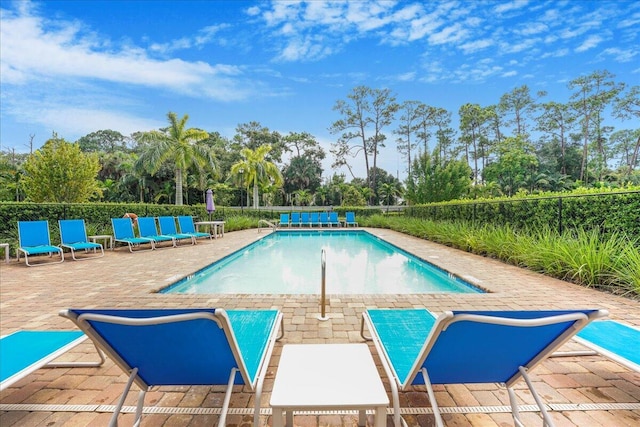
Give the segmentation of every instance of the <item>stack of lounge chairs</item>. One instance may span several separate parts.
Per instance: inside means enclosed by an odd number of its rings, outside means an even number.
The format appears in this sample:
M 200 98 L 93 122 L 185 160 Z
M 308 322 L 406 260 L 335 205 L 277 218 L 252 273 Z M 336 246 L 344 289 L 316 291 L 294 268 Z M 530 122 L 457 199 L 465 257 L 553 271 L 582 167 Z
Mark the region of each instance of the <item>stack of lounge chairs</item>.
M 310 228 L 317 227 L 330 227 L 353 226 L 357 228 L 358 224 L 355 219 L 355 212 L 347 212 L 344 224 L 339 221 L 338 213 L 334 211 L 328 212 L 324 212 L 303 212 L 281 213 L 278 225 L 280 227 L 306 227 Z

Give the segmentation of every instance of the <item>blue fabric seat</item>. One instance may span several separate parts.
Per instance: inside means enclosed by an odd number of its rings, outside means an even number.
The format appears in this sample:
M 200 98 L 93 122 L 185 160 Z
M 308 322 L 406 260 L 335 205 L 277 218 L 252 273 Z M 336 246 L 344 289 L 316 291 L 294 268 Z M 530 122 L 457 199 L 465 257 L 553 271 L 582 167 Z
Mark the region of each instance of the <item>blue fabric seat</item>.
M 149 250 L 155 249 L 155 245 L 153 239 L 138 237 L 135 236 L 132 222 L 130 218 L 112 218 L 111 220 L 114 233 L 114 241 L 127 244 L 130 252 L 134 252 L 133 248 L 135 247 L 139 250 L 145 250 L 143 249 L 139 249 L 141 244 L 149 244 L 150 246 Z
M 171 247 L 176 247 L 176 237 L 160 234 L 159 234 L 157 229 L 156 222 L 154 217 L 138 217 L 138 228 L 140 237 L 150 239 L 154 241 L 154 245 L 156 249 L 158 248 L 157 244 L 163 242 L 171 242 Z
M 345 217 L 346 215 L 345 222 L 345 226 L 352 226 L 356 227 L 358 226 L 358 222 L 356 221 L 355 214 L 354 212 L 346 212 Z
M 285 226 L 290 227 L 289 213 L 281 213 L 280 216 L 280 218 L 278 226 L 281 227 Z
M 234 384 L 246 386 L 255 393 L 254 425 L 258 427 L 259 421 L 262 384 L 264 380 L 275 343 L 282 335 L 282 314 L 277 310 L 229 310 L 204 308 L 200 309 L 72 309 L 61 311 L 60 315 L 71 320 L 95 342 L 99 342 L 102 349 L 130 377 L 111 420 L 111 426 L 117 425 L 117 417 L 133 382 L 140 388 L 135 425 L 140 423 L 145 392 L 156 386 L 223 385 L 227 388 L 218 425 L 224 427 L 230 398 Z
M 180 229 L 180 233 L 190 235 L 196 239 L 201 238 L 207 238 L 211 239 L 214 237 L 210 233 L 206 233 L 197 231 L 192 217 L 190 216 L 178 216 L 178 222 Z
M 339 220 L 338 213 L 334 211 L 330 211 L 332 212 L 329 212 L 329 223 L 332 228 L 334 225 L 338 227 L 340 226 L 340 222 Z
M 319 215 L 319 213 L 317 212 L 313 212 L 311 213 L 310 214 L 310 219 L 309 217 L 310 226 L 314 227 L 317 226 L 321 226 Z
M 53 245 L 51 243 L 48 221 L 44 220 L 38 221 L 17 221 L 18 231 L 19 246 L 17 250 L 17 260 L 20 261 L 20 253 L 23 253 L 25 257 L 25 262 L 27 266 L 47 265 L 64 261 L 64 253 L 61 248 Z M 48 254 L 51 258 L 55 252 L 60 256 L 60 260 L 45 263 L 33 264 L 29 263 L 29 256 L 44 254 Z
M 319 216 L 319 223 L 320 227 L 324 227 L 325 226 L 329 227 L 330 226 L 329 219 L 329 214 L 326 212 L 321 212 Z
M 192 244 L 196 244 L 196 239 L 194 235 L 190 234 L 182 233 L 178 233 L 174 216 L 161 216 L 157 218 L 160 230 L 161 235 L 169 236 L 174 238 L 176 242 L 183 240 L 189 240 Z
M 547 425 L 553 425 L 545 407 L 528 377 L 528 372 L 593 320 L 607 315 L 606 310 L 507 311 L 464 311 L 446 312 L 436 318 L 425 309 L 370 309 L 363 313 L 361 331 L 362 337 L 373 341 L 391 385 L 393 398 L 395 426 L 400 426 L 398 389 L 405 390 L 414 385 L 425 385 L 438 427 L 443 425 L 432 384 L 501 383 L 506 385 L 510 399 L 515 425 L 523 425 L 519 417 L 517 401 L 512 386 L 521 378 L 525 380 Z M 364 335 L 364 325 L 371 332 L 371 338 Z
M 84 260 L 96 258 L 104 256 L 104 249 L 102 245 L 98 243 L 88 241 L 84 219 L 71 219 L 67 220 L 59 220 L 59 225 L 61 240 L 60 247 L 70 249 L 73 260 Z M 83 251 L 87 252 L 91 250 L 95 253 L 98 248 L 101 253 L 95 256 L 80 258 L 76 258 L 76 251 Z
M 99 350 L 100 362 L 68 362 L 56 363 L 50 362 L 85 340 L 87 336 L 80 331 L 31 331 L 21 330 L 0 338 L 0 391 L 4 389 L 38 369 L 44 367 L 93 367 L 102 365 L 105 359 Z
M 591 323 L 577 334 L 574 340 L 591 349 L 593 351 L 580 351 L 558 352 L 553 356 L 582 356 L 587 355 L 600 354 L 630 369 L 640 373 L 640 329 L 614 320 L 604 320 Z
M 640 373 L 640 329 L 612 320 L 597 321 L 590 324 L 577 334 L 576 340 L 604 355 Z
M 311 218 L 309 213 L 307 212 L 302 212 L 300 215 L 300 225 L 301 227 L 308 226 L 310 227 L 311 225 Z

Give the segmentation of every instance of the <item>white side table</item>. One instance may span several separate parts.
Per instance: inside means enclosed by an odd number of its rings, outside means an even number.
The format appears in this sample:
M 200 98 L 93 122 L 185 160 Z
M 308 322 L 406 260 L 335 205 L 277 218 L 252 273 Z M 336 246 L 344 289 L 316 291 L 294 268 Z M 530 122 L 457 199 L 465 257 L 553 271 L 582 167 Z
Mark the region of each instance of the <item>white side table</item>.
M 194 223 L 199 231 L 200 231 L 200 226 L 204 225 L 204 226 L 208 225 L 210 228 L 213 227 L 214 232 L 214 238 L 216 239 L 219 237 L 224 237 L 224 226 L 226 222 L 224 221 L 199 221 Z M 220 234 L 218 231 L 219 226 L 221 230 Z
M 91 235 L 93 236 L 88 236 L 89 240 L 94 243 L 98 240 L 102 240 L 104 243 L 105 250 L 108 242 L 108 245 L 109 249 L 113 250 L 113 236 L 109 235 Z
M 5 258 L 5 262 L 8 263 L 10 262 L 10 253 L 9 243 L 0 243 L 0 248 L 3 248 L 4 250 Z
M 270 403 L 273 409 L 273 427 L 283 427 L 283 412 L 286 412 L 286 426 L 293 426 L 293 412 L 297 410 L 359 410 L 359 426 L 366 425 L 366 410 L 375 410 L 375 427 L 386 427 L 386 410 L 389 400 L 367 344 L 293 344 L 284 346 L 279 363 L 271 396 Z

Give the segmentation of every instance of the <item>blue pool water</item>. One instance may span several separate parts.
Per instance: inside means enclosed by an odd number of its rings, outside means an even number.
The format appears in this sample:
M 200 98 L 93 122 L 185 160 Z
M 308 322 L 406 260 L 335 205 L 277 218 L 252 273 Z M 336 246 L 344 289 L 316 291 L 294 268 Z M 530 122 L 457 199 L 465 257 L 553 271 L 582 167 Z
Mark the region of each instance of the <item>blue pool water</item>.
M 326 293 L 331 294 L 391 294 L 452 292 L 457 293 L 474 293 L 480 290 L 436 267 L 364 231 L 281 231 L 275 232 L 163 290 L 162 293 L 216 294 L 316 294 L 320 292 L 322 271 L 321 266 L 321 250 L 326 250 Z

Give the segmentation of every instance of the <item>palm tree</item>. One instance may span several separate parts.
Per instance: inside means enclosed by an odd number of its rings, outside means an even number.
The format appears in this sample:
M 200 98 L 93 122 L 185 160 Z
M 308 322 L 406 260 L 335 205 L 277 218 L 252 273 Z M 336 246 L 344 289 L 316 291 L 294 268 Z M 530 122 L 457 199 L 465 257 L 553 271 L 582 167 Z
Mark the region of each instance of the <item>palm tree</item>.
M 258 191 L 260 186 L 271 183 L 276 186 L 282 186 L 283 179 L 277 166 L 266 159 L 266 155 L 270 152 L 272 148 L 270 144 L 264 144 L 253 150 L 249 148 L 244 148 L 239 152 L 243 159 L 231 166 L 231 174 L 245 187 L 253 186 L 253 203 L 256 210 L 259 206 L 259 196 Z
M 394 183 L 382 183 L 379 188 L 379 191 L 382 201 L 386 202 L 387 212 L 389 211 L 389 207 L 391 203 L 395 203 L 397 197 L 402 196 L 402 190 L 401 185 L 398 181 Z
M 213 172 L 215 168 L 214 154 L 210 147 L 202 143 L 210 137 L 206 131 L 194 128 L 186 129 L 186 123 L 189 117 L 186 113 L 180 120 L 174 112 L 168 112 L 169 127 L 161 131 L 152 131 L 144 133 L 140 136 L 140 141 L 150 144 L 140 158 L 141 163 L 148 167 L 151 174 L 155 174 L 165 162 L 170 162 L 174 165 L 175 179 L 175 205 L 183 205 L 183 172 L 186 173 L 187 169 L 193 165 L 201 169 L 208 169 Z

